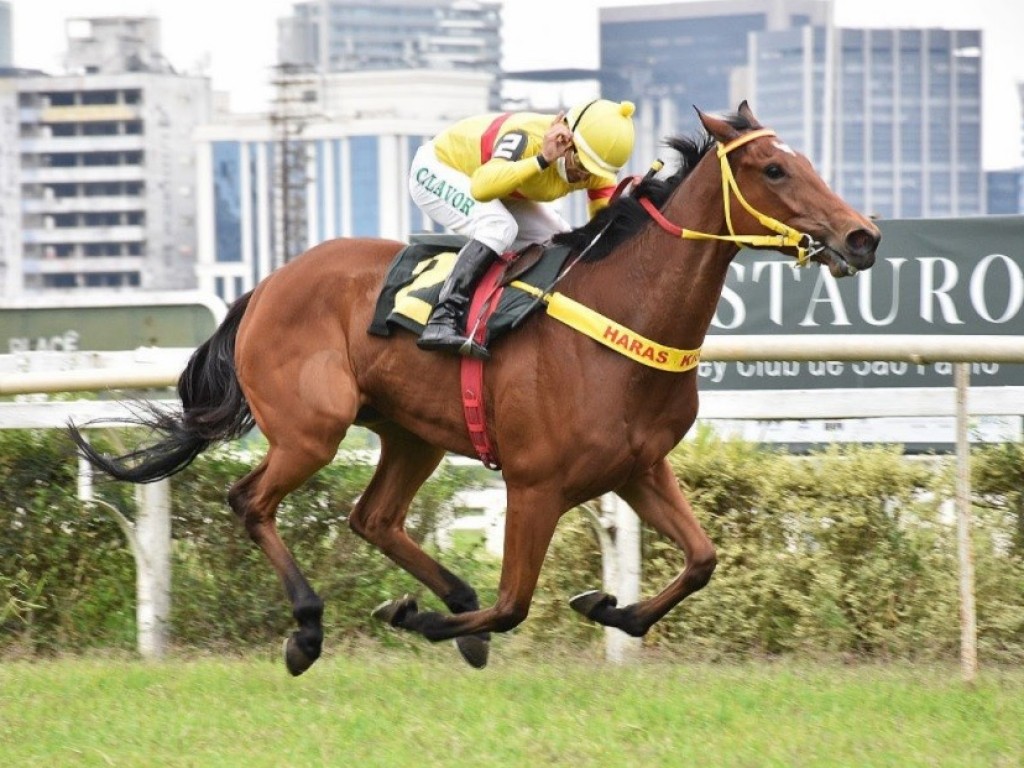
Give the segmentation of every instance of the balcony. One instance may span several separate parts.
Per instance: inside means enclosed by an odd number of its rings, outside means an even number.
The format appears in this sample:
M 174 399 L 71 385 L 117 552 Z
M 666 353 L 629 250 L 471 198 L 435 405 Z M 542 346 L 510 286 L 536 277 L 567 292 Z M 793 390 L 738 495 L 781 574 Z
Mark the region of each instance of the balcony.
M 99 104 L 95 105 L 77 105 L 44 107 L 38 110 L 38 116 L 39 122 L 46 123 L 102 122 L 127 121 L 136 120 L 140 118 L 141 111 L 139 107 L 121 104 Z
M 145 211 L 146 206 L 146 198 L 142 196 L 90 196 L 35 198 L 31 199 L 22 198 L 21 211 L 27 214 L 100 213 L 107 212 Z
M 134 271 L 141 272 L 144 264 L 144 257 L 138 256 L 113 256 L 111 257 L 86 257 L 34 259 L 24 258 L 23 263 L 23 271 L 27 274 L 39 275 L 44 274 L 84 274 L 100 272 L 125 272 Z
M 96 227 L 58 227 L 46 229 L 26 229 L 23 233 L 23 244 L 30 245 L 83 244 L 106 242 L 139 242 L 145 240 L 146 234 L 145 226 L 122 225 L 120 226 Z
M 141 119 L 142 109 L 136 105 L 113 104 L 111 105 L 79 105 L 36 107 L 20 107 L 18 111 L 19 121 L 24 124 L 122 121 Z
M 20 177 L 23 184 L 70 183 L 133 181 L 143 181 L 145 174 L 145 170 L 143 166 L 120 165 L 122 166 L 79 166 L 61 167 L 21 168 Z
M 22 154 L 76 153 L 82 153 L 106 151 L 140 151 L 144 149 L 144 137 L 140 134 L 97 136 L 70 136 L 21 138 L 19 144 Z

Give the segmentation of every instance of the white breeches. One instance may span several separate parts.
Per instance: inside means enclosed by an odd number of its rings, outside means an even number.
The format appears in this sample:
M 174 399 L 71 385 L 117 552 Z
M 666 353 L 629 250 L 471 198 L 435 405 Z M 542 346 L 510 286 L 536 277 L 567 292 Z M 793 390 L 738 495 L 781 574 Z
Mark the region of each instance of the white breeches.
M 517 250 L 530 244 L 547 242 L 553 234 L 570 229 L 566 221 L 548 204 L 512 198 L 482 202 L 475 200 L 470 193 L 470 177 L 442 162 L 437 158 L 432 142 L 426 142 L 416 153 L 410 171 L 409 188 L 412 199 L 419 208 L 434 221 L 454 232 L 479 241 L 499 254 L 511 250 Z

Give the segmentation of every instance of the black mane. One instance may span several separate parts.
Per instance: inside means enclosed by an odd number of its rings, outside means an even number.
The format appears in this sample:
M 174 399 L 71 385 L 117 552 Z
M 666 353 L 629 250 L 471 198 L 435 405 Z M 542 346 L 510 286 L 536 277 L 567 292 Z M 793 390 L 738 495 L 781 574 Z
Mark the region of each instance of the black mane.
M 553 238 L 554 244 L 569 245 L 573 251 L 580 251 L 587 247 L 598 233 L 604 230 L 603 234 L 582 259 L 587 262 L 597 261 L 608 255 L 611 251 L 634 235 L 650 220 L 650 216 L 639 204 L 639 198 L 647 198 L 660 209 L 685 178 L 689 175 L 706 153 L 716 145 L 716 141 L 704 132 L 696 137 L 672 137 L 665 140 L 665 145 L 679 154 L 679 168 L 665 179 L 653 176 L 640 182 L 631 193 L 620 197 L 600 212 L 589 223 L 570 231 L 556 234 Z M 736 113 L 723 117 L 733 127 L 742 132 L 752 129 L 751 123 Z

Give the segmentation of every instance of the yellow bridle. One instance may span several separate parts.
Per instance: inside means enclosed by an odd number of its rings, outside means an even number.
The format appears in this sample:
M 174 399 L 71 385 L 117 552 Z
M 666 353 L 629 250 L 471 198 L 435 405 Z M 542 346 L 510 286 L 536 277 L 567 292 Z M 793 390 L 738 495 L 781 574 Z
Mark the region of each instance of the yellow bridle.
M 757 248 L 775 248 L 792 247 L 796 249 L 798 266 L 807 264 L 817 245 L 811 237 L 757 210 L 749 204 L 740 191 L 727 156 L 731 151 L 758 138 L 776 136 L 772 129 L 761 128 L 742 135 L 726 144 L 718 143 L 717 154 L 720 161 L 724 212 L 729 235 L 718 235 L 685 229 L 668 221 L 647 197 L 640 200 L 641 205 L 663 229 L 683 239 L 728 241 Z M 731 216 L 731 195 L 763 226 L 776 234 L 772 235 L 736 235 Z
M 724 210 L 729 235 L 717 235 L 684 229 L 668 221 L 649 199 L 640 197 L 640 203 L 661 227 L 675 236 L 685 239 L 730 241 L 742 245 L 771 248 L 794 247 L 797 252 L 797 263 L 802 266 L 822 248 L 812 237 L 758 211 L 746 201 L 739 189 L 727 157 L 731 151 L 756 139 L 776 135 L 773 130 L 761 128 L 747 133 L 726 144 L 718 144 L 717 153 L 720 160 Z M 701 349 L 679 349 L 662 345 L 557 292 L 546 292 L 520 281 L 513 281 L 511 286 L 531 294 L 546 305 L 548 315 L 605 346 L 646 366 L 665 371 L 678 372 L 693 370 L 699 364 Z M 737 235 L 733 226 L 731 212 L 731 194 L 762 226 L 777 234 L 771 235 Z M 651 171 L 660 169 L 659 163 Z

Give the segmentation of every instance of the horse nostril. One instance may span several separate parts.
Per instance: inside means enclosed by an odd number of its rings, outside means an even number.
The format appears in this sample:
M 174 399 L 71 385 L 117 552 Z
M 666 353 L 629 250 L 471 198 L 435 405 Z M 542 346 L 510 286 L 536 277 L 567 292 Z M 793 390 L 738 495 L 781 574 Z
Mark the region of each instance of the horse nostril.
M 858 256 L 866 256 L 875 252 L 880 241 L 880 232 L 863 229 L 856 229 L 849 233 L 846 238 L 846 245 L 850 252 Z

